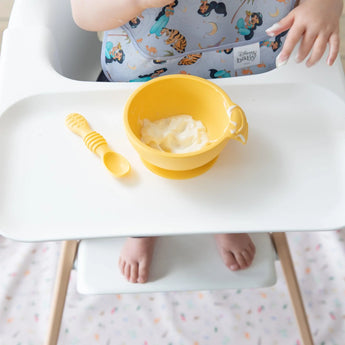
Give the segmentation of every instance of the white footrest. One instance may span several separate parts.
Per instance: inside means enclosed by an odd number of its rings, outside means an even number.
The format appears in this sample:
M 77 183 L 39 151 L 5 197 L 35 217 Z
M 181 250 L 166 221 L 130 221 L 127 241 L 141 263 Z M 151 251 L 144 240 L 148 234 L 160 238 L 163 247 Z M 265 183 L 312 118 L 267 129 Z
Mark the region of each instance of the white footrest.
M 274 263 L 276 256 L 269 234 L 264 233 L 250 235 L 256 246 L 256 254 L 253 264 L 247 269 L 235 272 L 230 271 L 223 263 L 218 252 L 212 235 L 188 235 L 160 237 L 157 241 L 151 266 L 149 282 L 142 284 L 135 284 L 127 282 L 118 269 L 118 257 L 125 238 L 114 238 L 82 240 L 79 246 L 77 264 L 77 290 L 83 294 L 143 293 L 151 292 L 205 290 L 252 288 L 271 286 L 276 282 L 276 275 Z

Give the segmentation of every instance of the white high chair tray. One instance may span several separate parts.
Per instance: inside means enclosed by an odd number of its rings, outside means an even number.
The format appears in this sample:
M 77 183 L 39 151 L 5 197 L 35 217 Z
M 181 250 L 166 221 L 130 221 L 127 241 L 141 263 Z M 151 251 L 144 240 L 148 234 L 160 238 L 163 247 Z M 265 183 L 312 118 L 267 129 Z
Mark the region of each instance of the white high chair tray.
M 139 236 L 196 233 L 325 230 L 339 229 L 345 225 L 345 103 L 332 92 L 315 85 L 297 83 L 293 84 L 229 85 L 224 87 L 234 102 L 242 106 L 247 116 L 249 125 L 249 140 L 246 146 L 234 141 L 229 142 L 213 167 L 201 176 L 185 180 L 170 180 L 155 175 L 145 167 L 127 139 L 123 125 L 123 109 L 130 91 L 98 90 L 34 95 L 17 101 L 0 116 L 0 232 L 7 237 L 24 241 L 122 236 L 135 235 Z M 112 177 L 102 165 L 98 157 L 87 149 L 80 138 L 65 128 L 64 119 L 70 112 L 78 112 L 84 115 L 93 129 L 102 134 L 112 148 L 125 156 L 133 167 L 130 176 L 119 179 Z

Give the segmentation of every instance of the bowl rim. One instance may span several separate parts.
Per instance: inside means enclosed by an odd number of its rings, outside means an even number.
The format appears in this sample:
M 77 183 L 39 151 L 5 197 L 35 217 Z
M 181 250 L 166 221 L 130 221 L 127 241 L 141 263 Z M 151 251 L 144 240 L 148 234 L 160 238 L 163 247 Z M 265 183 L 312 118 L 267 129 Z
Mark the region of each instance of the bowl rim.
M 209 80 L 196 76 L 191 75 L 175 74 L 171 74 L 166 76 L 161 76 L 146 82 L 143 82 L 139 87 L 134 90 L 127 100 L 125 105 L 124 112 L 124 121 L 126 133 L 130 140 L 132 140 L 144 150 L 148 153 L 152 153 L 157 154 L 163 157 L 170 158 L 184 158 L 191 157 L 196 155 L 201 154 L 212 149 L 222 143 L 225 139 L 229 139 L 229 135 L 227 135 L 227 131 L 228 127 L 224 129 L 223 134 L 218 138 L 208 142 L 205 146 L 200 149 L 199 150 L 185 153 L 173 153 L 159 150 L 151 147 L 142 142 L 134 133 L 131 128 L 129 124 L 128 117 L 128 110 L 131 103 L 136 96 L 145 88 L 153 84 L 161 82 L 168 79 L 188 79 L 193 80 L 197 82 L 205 84 L 209 87 L 214 88 L 217 92 L 221 93 L 224 99 L 229 103 L 229 107 L 234 105 L 239 106 L 233 102 L 228 95 L 221 87 Z M 229 125 L 230 123 L 230 117 L 229 119 Z

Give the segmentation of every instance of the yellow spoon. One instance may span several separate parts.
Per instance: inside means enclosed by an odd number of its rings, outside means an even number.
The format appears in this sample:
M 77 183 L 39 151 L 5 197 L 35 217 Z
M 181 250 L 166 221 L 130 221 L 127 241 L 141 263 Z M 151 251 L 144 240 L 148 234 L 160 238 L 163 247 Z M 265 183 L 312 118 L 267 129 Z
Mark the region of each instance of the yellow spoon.
M 82 115 L 75 113 L 71 113 L 66 117 L 65 122 L 66 126 L 73 132 L 78 135 L 81 136 L 87 148 L 98 155 L 102 160 L 108 171 L 118 178 L 126 174 L 130 171 L 130 165 L 126 158 L 110 149 L 105 139 L 98 133 L 92 130 L 89 125 L 86 119 Z

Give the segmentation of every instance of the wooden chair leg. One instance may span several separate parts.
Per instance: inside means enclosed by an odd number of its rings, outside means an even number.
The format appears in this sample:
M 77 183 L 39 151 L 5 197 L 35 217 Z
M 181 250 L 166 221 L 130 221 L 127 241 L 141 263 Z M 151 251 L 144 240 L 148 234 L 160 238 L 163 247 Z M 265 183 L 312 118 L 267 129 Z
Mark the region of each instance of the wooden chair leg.
M 78 245 L 78 241 L 72 240 L 74 241 L 63 241 L 58 266 L 56 278 L 53 295 L 50 318 L 49 322 L 47 338 L 46 337 L 45 345 L 57 345 L 61 323 L 65 302 L 69 281 L 71 271 L 73 267 L 74 261 L 76 254 Z
M 314 345 L 309 325 L 302 298 L 297 279 L 294 267 L 285 233 L 272 233 L 271 236 L 274 244 L 282 266 L 283 271 L 287 284 L 290 296 L 294 309 L 295 314 L 297 321 L 303 344 L 306 345 Z

